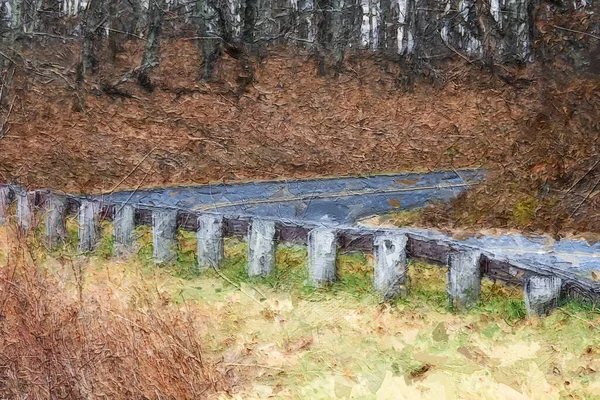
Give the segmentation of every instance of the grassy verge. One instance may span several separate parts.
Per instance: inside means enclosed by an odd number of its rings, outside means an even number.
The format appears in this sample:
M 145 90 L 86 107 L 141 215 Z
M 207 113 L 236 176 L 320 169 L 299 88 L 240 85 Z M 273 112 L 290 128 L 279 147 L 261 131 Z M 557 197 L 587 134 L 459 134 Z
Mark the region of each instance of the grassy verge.
M 224 398 L 293 398 L 306 399 L 357 398 L 373 399 L 420 398 L 594 398 L 600 391 L 600 317 L 596 309 L 574 302 L 567 303 L 543 320 L 526 320 L 520 289 L 506 288 L 484 280 L 480 305 L 466 314 L 448 313 L 445 283 L 447 269 L 416 262 L 410 262 L 410 296 L 390 303 L 381 303 L 378 295 L 371 290 L 372 256 L 362 253 L 341 254 L 339 258 L 339 281 L 327 288 L 314 288 L 307 284 L 306 247 L 296 245 L 279 245 L 276 252 L 277 268 L 272 277 L 250 280 L 245 271 L 247 243 L 235 238 L 226 239 L 226 261 L 220 270 L 199 272 L 196 267 L 194 234 L 180 233 L 176 262 L 163 267 L 155 267 L 151 261 L 152 247 L 149 227 L 142 227 L 137 230 L 139 252 L 127 261 L 116 261 L 101 250 L 91 257 L 71 256 L 69 246 L 48 255 L 38 267 L 49 272 L 66 299 L 79 299 L 75 304 L 101 304 L 119 316 L 106 321 L 113 314 L 97 319 L 106 325 L 127 317 L 132 334 L 155 330 L 157 321 L 145 320 L 143 315 L 170 316 L 160 330 L 165 338 L 156 345 L 176 346 L 194 343 L 202 349 L 201 356 L 218 376 L 227 377 L 228 393 L 218 395 Z M 151 348 L 160 359 L 179 367 L 189 361 L 166 357 L 158 348 Z M 171 328 L 184 329 L 185 337 L 170 338 L 166 333 Z M 147 367 L 154 373 L 164 367 L 154 361 Z M 0 262 L 8 263 L 6 252 L 0 251 Z M 54 301 L 49 307 L 64 308 L 60 301 Z M 110 248 L 110 239 L 102 238 L 105 248 Z

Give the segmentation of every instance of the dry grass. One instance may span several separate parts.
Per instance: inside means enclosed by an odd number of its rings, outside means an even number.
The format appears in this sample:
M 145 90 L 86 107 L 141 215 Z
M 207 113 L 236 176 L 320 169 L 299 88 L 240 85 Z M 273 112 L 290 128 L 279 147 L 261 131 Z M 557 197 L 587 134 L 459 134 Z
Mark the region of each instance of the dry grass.
M 22 399 L 53 398 L 70 399 L 89 398 L 168 399 L 191 398 L 206 398 L 232 388 L 240 378 L 234 371 L 219 369 L 213 360 L 204 360 L 202 345 L 196 332 L 203 322 L 193 313 L 172 306 L 167 299 L 146 294 L 126 303 L 118 294 L 107 291 L 84 291 L 83 264 L 77 260 L 60 260 L 72 273 L 74 284 L 66 284 L 47 269 L 40 267 L 43 257 L 34 244 L 28 243 L 11 229 L 0 231 L 1 250 L 0 255 L 0 397 Z
M 482 303 L 465 315 L 448 313 L 445 283 L 446 269 L 411 261 L 409 271 L 411 283 L 408 297 L 381 305 L 379 296 L 371 290 L 372 259 L 364 253 L 340 255 L 340 281 L 325 290 L 306 287 L 306 247 L 283 245 L 277 249 L 277 274 L 264 280 L 249 279 L 245 271 L 246 243 L 230 237 L 226 242 L 226 260 L 219 274 L 212 271 L 196 273 L 194 256 L 181 257 L 193 246 L 192 236 L 182 233 L 177 263 L 160 268 L 150 264 L 151 242 L 140 228 L 138 255 L 122 262 L 99 252 L 88 257 L 76 256 L 68 246 L 48 254 L 33 239 L 9 239 L 15 230 L 0 230 L 0 398 L 178 398 L 379 399 L 485 398 L 490 399 L 594 399 L 600 391 L 600 316 L 599 311 L 568 302 L 545 319 L 525 319 L 522 292 L 486 282 L 482 285 Z

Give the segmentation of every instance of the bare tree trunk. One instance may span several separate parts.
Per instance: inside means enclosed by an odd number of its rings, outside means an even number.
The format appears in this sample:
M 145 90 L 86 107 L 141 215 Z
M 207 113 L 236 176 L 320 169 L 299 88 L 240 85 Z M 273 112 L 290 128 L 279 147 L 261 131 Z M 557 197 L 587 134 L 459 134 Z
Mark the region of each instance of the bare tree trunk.
M 318 43 L 319 73 L 324 76 L 329 68 L 326 60 L 330 59 L 333 68 L 336 74 L 340 72 L 343 66 L 344 56 L 351 32 L 353 32 L 354 19 L 354 14 L 356 11 L 356 1 L 347 6 L 344 0 L 318 0 L 318 22 L 317 27 L 318 31 L 317 36 Z
M 144 18 L 141 0 L 128 0 L 132 8 L 132 18 L 130 32 L 135 35 L 140 35 L 143 29 L 144 22 Z
M 83 48 L 82 73 L 84 77 L 89 72 L 94 73 L 98 71 L 99 67 L 99 61 L 95 53 L 95 45 L 102 34 L 101 29 L 106 19 L 104 14 L 103 5 L 104 7 L 103 0 L 90 0 L 85 11 L 82 27 L 84 33 Z
M 110 28 L 108 34 L 108 42 L 111 60 L 114 62 L 119 51 L 121 46 L 121 42 L 122 34 L 118 32 L 119 24 L 119 6 L 120 0 L 109 0 L 109 15 L 110 21 L 109 26 Z M 132 2 L 137 3 L 135 0 Z
M 148 75 L 149 70 L 159 65 L 160 57 L 160 40 L 162 32 L 162 27 L 164 19 L 164 14 L 166 7 L 166 0 L 150 0 L 148 12 L 148 19 L 149 23 L 146 46 L 144 52 L 138 77 L 138 83 L 143 87 L 151 91 L 152 87 L 150 79 Z
M 482 38 L 482 51 L 483 63 L 493 71 L 494 70 L 496 55 L 499 50 L 500 34 L 497 23 L 494 19 L 491 11 L 489 2 L 475 2 Z
M 5 55 L 11 54 L 9 50 L 14 38 L 14 34 L 11 17 L 9 10 L 11 6 L 8 1 L 4 0 L 0 6 L 0 48 Z M 9 87 L 9 71 L 4 69 L 11 65 L 11 60 L 5 56 L 0 56 L 0 72 L 3 79 L 1 83 L 7 87 Z M 2 92 L 2 96 L 0 99 L 0 104 L 3 104 L 3 101 L 6 97 L 6 92 Z
M 313 42 L 315 38 L 315 24 L 314 22 L 315 0 L 297 0 L 297 7 L 294 20 L 293 20 L 295 31 L 295 33 L 299 39 L 305 40 L 309 43 Z
M 42 10 L 41 14 L 39 18 L 39 30 L 48 32 L 52 32 L 54 28 L 58 25 L 60 20 L 60 16 L 61 0 L 43 0 L 41 3 Z
M 220 38 L 215 33 L 217 14 L 213 7 L 209 4 L 207 0 L 196 0 L 194 14 L 194 19 L 196 27 L 197 36 L 200 38 L 196 42 L 202 52 L 203 58 L 203 69 L 202 76 L 205 80 L 211 78 L 213 74 L 214 63 L 218 58 L 220 51 Z
M 10 0 L 11 15 L 10 13 L 11 21 L 10 25 L 11 29 L 11 40 L 13 43 L 20 37 L 23 30 L 24 11 L 25 7 L 24 0 Z
M 259 8 L 258 0 L 246 0 L 244 14 L 244 20 L 242 36 L 243 41 L 251 48 L 254 44 L 256 36 L 255 33 L 255 26 L 258 19 L 258 6 Z

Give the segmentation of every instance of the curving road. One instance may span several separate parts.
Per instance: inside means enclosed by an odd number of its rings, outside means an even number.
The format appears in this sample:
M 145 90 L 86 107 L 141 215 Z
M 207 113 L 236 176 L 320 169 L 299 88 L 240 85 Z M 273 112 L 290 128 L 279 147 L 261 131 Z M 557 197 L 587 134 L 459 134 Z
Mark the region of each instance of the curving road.
M 364 217 L 391 211 L 395 209 L 409 209 L 421 207 L 432 201 L 448 201 L 477 181 L 483 179 L 483 172 L 476 170 L 462 170 L 420 174 L 412 173 L 357 177 L 335 178 L 206 185 L 190 187 L 160 188 L 136 192 L 122 192 L 99 196 L 104 201 L 112 203 L 128 203 L 146 207 L 172 207 L 184 210 L 215 212 L 233 216 L 257 216 L 285 221 L 302 222 L 316 222 L 334 226 L 352 224 Z
M 144 208 L 175 208 L 186 211 L 200 211 L 223 214 L 229 217 L 259 217 L 294 223 L 308 222 L 335 227 L 357 226 L 358 221 L 366 217 L 395 210 L 422 207 L 431 201 L 447 201 L 454 197 L 474 183 L 484 178 L 481 170 L 461 170 L 436 172 L 424 174 L 411 173 L 356 177 L 204 185 L 192 187 L 159 188 L 147 190 L 123 192 L 94 196 L 96 200 L 112 203 L 128 203 Z M 571 271 L 589 278 L 592 271 L 597 271 L 600 277 L 600 243 L 591 245 L 584 241 L 564 239 L 557 241 L 545 236 L 502 235 L 498 236 L 479 236 L 460 241 L 462 243 L 491 251 L 515 262 L 533 265 L 538 264 Z M 448 241 L 455 240 L 448 236 L 431 230 L 406 229 L 423 235 Z

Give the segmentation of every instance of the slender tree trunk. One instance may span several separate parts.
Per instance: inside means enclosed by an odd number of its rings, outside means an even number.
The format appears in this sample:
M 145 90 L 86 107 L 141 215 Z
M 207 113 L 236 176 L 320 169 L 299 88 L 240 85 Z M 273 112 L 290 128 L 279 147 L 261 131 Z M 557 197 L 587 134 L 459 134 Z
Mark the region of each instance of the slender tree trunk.
M 61 0 L 44 0 L 41 2 L 42 12 L 39 18 L 39 30 L 49 32 L 51 32 L 59 25 L 60 17 Z
M 24 5 L 24 0 L 10 0 L 11 12 L 10 16 L 11 20 L 11 40 L 13 43 L 20 37 L 24 27 L 23 21 L 25 4 Z
M 194 18 L 197 36 L 201 38 L 196 41 L 198 47 L 201 49 L 203 57 L 203 68 L 202 75 L 203 79 L 209 79 L 213 76 L 214 63 L 218 58 L 220 51 L 220 39 L 215 33 L 217 15 L 214 9 L 208 2 L 208 0 L 196 0 L 194 14 Z
M 318 32 L 317 36 L 319 51 L 319 73 L 324 76 L 329 68 L 327 60 L 331 60 L 332 66 L 336 74 L 340 72 L 343 66 L 344 57 L 347 44 L 348 44 L 349 34 L 352 30 L 351 26 L 344 26 L 344 22 L 353 22 L 353 19 L 349 20 L 345 17 L 348 12 L 348 8 L 345 4 L 344 0 L 318 0 Z
M 162 32 L 162 27 L 164 19 L 164 12 L 166 8 L 166 0 L 150 0 L 148 12 L 148 24 L 149 22 L 147 37 L 147 41 L 144 52 L 141 65 L 141 70 L 148 70 L 158 65 L 159 63 L 160 40 Z
M 148 18 L 149 24 L 146 44 L 142 59 L 140 70 L 138 76 L 138 83 L 143 87 L 151 91 L 152 87 L 148 74 L 151 69 L 159 65 L 160 57 L 160 40 L 162 32 L 162 27 L 164 19 L 164 14 L 166 7 L 166 0 L 150 0 L 148 12 Z
M 242 38 L 245 43 L 251 48 L 253 47 L 256 35 L 255 34 L 255 26 L 258 19 L 258 6 L 259 8 L 258 0 L 246 0 L 244 12 L 244 21 L 242 34 Z
M 83 39 L 82 72 L 83 76 L 90 72 L 93 73 L 97 72 L 99 68 L 99 61 L 95 53 L 95 44 L 102 35 L 101 28 L 105 21 L 105 17 L 103 7 L 103 0 L 90 0 L 85 11 L 83 22 L 84 41 Z
M 9 49 L 11 44 L 13 44 L 12 23 L 8 10 L 11 5 L 6 2 L 2 2 L 0 6 L 0 48 L 6 56 L 10 53 Z M 2 75 L 2 84 L 9 86 L 7 81 L 9 72 L 4 70 L 11 65 L 11 61 L 7 58 L 3 56 L 0 56 L 0 72 Z M 3 101 L 6 96 L 3 92 L 3 96 L 0 99 L 0 104 L 3 104 Z
M 140 35 L 142 32 L 144 24 L 144 18 L 141 0 L 128 0 L 132 8 L 132 18 L 130 32 L 136 35 Z
M 119 32 L 117 32 L 119 27 L 119 6 L 120 0 L 109 0 L 109 13 L 110 23 L 109 25 L 110 29 L 108 33 L 108 41 L 111 60 L 114 62 L 118 53 L 120 49 L 121 45 L 122 34 Z M 135 0 L 134 3 L 138 3 Z
M 498 50 L 499 52 L 500 38 L 499 24 L 494 19 L 488 2 L 476 2 L 475 4 L 482 36 L 482 55 L 484 64 L 492 71 L 494 71 Z

